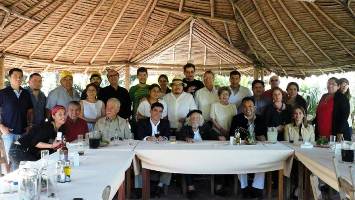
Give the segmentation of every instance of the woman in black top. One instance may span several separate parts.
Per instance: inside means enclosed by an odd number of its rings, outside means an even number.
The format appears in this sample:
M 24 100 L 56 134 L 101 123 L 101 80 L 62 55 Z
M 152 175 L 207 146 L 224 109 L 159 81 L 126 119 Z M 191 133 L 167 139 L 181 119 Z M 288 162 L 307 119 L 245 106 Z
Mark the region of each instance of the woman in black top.
M 61 142 L 55 141 L 56 136 L 58 132 L 62 132 L 64 135 L 62 126 L 65 122 L 66 118 L 65 109 L 63 106 L 56 105 L 51 109 L 51 113 L 53 121 L 47 122 L 41 124 L 32 128 L 29 133 L 24 135 L 19 139 L 11 145 L 9 153 L 10 159 L 13 164 L 17 167 L 20 161 L 35 161 L 40 159 L 40 150 L 49 150 L 52 154 L 61 144 Z
M 299 90 L 299 87 L 297 83 L 295 82 L 291 82 L 289 83 L 288 83 L 286 91 L 287 91 L 287 98 L 285 102 L 287 105 L 288 106 L 291 108 L 298 106 L 304 107 L 302 108 L 307 112 L 307 105 L 306 101 L 302 96 L 298 94 Z
M 290 108 L 285 105 L 287 104 L 283 103 L 282 94 L 282 90 L 279 88 L 274 88 L 272 93 L 272 97 L 273 103 L 267 106 L 265 109 L 263 118 L 264 118 L 266 128 L 267 127 L 276 127 L 278 131 L 278 139 L 279 141 L 283 141 L 284 137 L 284 129 L 285 125 L 291 122 L 291 117 Z

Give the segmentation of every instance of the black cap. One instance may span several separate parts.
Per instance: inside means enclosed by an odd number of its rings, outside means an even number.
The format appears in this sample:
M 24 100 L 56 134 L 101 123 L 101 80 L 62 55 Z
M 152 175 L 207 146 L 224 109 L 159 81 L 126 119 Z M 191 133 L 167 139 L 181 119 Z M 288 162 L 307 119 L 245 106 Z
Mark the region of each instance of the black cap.
M 198 113 L 202 115 L 202 111 L 197 109 L 193 110 L 191 110 L 187 115 L 187 117 L 189 117 L 194 113 Z

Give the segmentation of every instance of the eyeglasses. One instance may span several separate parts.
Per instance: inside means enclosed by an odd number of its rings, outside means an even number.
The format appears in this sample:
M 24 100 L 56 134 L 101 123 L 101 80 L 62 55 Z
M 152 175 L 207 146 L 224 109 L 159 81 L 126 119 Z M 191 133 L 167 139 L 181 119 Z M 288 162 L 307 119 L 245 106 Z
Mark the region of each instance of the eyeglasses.
M 280 80 L 276 79 L 273 79 L 269 81 L 273 82 L 278 82 Z
M 116 75 L 108 75 L 108 78 L 112 78 L 118 76 L 118 74 L 114 74 Z

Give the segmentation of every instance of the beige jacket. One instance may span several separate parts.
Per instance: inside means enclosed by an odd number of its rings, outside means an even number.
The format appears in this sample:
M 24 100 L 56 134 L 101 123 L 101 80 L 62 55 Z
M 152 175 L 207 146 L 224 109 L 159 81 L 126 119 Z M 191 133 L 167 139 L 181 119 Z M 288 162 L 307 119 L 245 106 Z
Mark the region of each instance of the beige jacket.
M 100 118 L 96 123 L 95 126 L 94 130 L 97 131 L 101 131 L 103 135 L 103 139 L 110 141 L 110 138 L 114 135 L 115 135 L 123 139 L 133 139 L 133 135 L 130 130 L 129 126 L 128 121 L 118 116 L 113 120 L 111 120 L 105 117 Z
M 293 138 L 293 141 L 297 142 L 299 139 L 299 127 L 293 125 L 295 124 L 291 123 L 285 126 L 285 130 L 284 135 L 285 141 L 289 141 L 289 137 Z M 303 140 L 304 141 L 315 142 L 315 137 L 314 128 L 312 125 L 308 125 L 307 129 L 302 123 L 301 133 Z

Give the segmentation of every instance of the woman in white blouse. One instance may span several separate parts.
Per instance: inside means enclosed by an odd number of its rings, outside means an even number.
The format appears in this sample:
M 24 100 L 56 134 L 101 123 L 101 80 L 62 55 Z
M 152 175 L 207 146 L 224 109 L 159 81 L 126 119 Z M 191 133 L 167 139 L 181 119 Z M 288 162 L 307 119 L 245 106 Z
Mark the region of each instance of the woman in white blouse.
M 292 122 L 286 125 L 285 128 L 285 133 L 284 137 L 286 141 L 302 142 L 304 141 L 311 142 L 315 142 L 315 136 L 314 129 L 312 125 L 308 125 L 306 120 L 305 111 L 303 107 L 298 105 L 293 108 L 292 117 Z
M 93 83 L 91 83 L 86 86 L 87 97 L 85 100 L 81 100 L 80 102 L 81 106 L 81 118 L 82 118 L 87 121 L 89 131 L 93 131 L 94 130 L 94 126 L 97 120 L 101 117 L 105 115 L 105 107 L 104 103 L 100 100 L 97 99 L 97 95 L 98 91 L 97 86 Z
M 219 102 L 213 103 L 211 106 L 210 116 L 212 120 L 213 124 L 213 128 L 220 136 L 219 135 L 219 140 L 226 140 L 227 136 L 229 135 L 229 131 L 231 124 L 232 119 L 235 114 L 237 113 L 236 106 L 235 104 L 229 104 L 229 97 L 231 94 L 230 88 L 226 87 L 222 87 L 218 89 Z
M 148 89 L 148 97 L 142 101 L 140 103 L 137 109 L 137 120 L 150 117 L 150 113 L 151 107 L 152 104 L 157 102 L 161 103 L 164 107 L 162 115 L 162 118 L 166 118 L 167 116 L 167 106 L 164 100 L 158 98 L 162 97 L 161 96 L 161 89 L 159 85 L 157 84 L 152 84 Z

